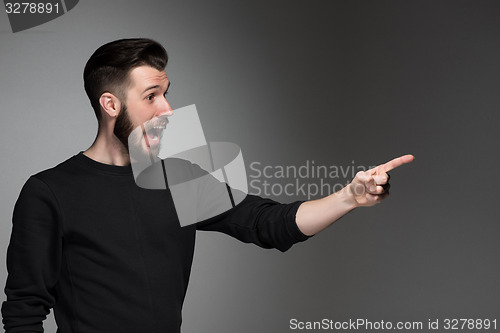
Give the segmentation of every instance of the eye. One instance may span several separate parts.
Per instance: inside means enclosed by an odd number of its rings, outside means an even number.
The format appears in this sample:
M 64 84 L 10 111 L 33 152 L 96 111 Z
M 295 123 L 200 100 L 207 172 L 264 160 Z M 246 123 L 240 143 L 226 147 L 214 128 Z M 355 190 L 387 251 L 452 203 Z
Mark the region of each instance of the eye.
M 154 97 L 154 94 L 151 94 L 146 97 L 146 98 L 148 101 L 152 101 Z

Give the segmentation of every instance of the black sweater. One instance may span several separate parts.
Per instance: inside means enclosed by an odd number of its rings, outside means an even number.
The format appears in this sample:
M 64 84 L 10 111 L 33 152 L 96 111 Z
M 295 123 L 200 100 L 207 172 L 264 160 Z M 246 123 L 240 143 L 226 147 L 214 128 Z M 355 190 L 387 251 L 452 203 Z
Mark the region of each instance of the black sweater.
M 7 254 L 8 277 L 5 289 L 7 300 L 2 305 L 3 324 L 7 333 L 20 332 L 43 332 L 42 322 L 53 307 L 59 333 L 163 333 L 180 331 L 182 306 L 187 288 L 192 263 L 196 229 L 218 231 L 228 234 L 244 242 L 251 242 L 265 248 L 276 248 L 284 252 L 295 243 L 308 238 L 299 231 L 295 221 L 295 214 L 301 202 L 282 204 L 250 195 L 232 210 L 203 222 L 183 227 L 180 226 L 169 190 L 148 190 L 140 188 L 135 184 L 131 168 L 101 164 L 80 153 L 55 167 L 32 176 L 25 184 L 14 209 L 12 232 Z

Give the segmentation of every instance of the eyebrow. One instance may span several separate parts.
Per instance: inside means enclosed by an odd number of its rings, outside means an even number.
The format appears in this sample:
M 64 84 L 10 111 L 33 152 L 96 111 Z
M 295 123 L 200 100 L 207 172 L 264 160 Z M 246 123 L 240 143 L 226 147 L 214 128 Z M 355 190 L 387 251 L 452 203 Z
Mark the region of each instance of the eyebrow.
M 155 89 L 160 88 L 160 85 L 153 85 L 155 86 L 151 86 L 145 89 L 141 94 L 143 94 L 148 91 L 151 90 Z M 171 84 L 171 81 L 169 81 L 166 91 L 168 91 Z

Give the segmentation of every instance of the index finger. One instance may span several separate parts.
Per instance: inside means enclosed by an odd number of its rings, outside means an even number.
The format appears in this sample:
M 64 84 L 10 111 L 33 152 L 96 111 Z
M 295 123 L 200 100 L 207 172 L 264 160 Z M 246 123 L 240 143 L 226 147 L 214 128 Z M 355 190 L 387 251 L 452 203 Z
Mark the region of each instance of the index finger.
M 390 161 L 376 167 L 376 172 L 377 174 L 389 172 L 389 171 L 394 169 L 404 164 L 410 163 L 414 160 L 414 156 L 410 154 L 407 154 L 394 159 Z

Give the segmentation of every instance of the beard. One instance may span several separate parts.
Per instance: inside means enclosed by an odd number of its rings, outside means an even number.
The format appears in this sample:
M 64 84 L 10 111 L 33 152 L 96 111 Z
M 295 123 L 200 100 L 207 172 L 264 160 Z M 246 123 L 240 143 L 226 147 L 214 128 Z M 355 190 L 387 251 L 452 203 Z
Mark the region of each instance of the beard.
M 127 110 L 127 106 L 123 103 L 123 107 L 116 120 L 113 132 L 115 135 L 123 145 L 132 160 L 139 162 L 143 162 L 147 161 L 151 163 L 156 160 L 160 150 L 160 143 L 153 144 L 151 137 L 156 137 L 158 141 L 161 141 L 163 130 L 168 122 L 167 117 L 156 117 L 135 128 L 131 121 Z
M 130 134 L 134 128 L 127 111 L 127 106 L 123 103 L 123 107 L 116 120 L 113 132 L 114 134 L 120 141 L 124 146 L 128 153 L 129 149 L 128 139 Z

